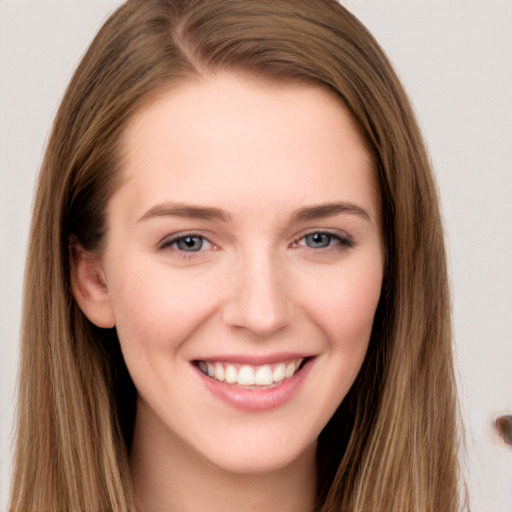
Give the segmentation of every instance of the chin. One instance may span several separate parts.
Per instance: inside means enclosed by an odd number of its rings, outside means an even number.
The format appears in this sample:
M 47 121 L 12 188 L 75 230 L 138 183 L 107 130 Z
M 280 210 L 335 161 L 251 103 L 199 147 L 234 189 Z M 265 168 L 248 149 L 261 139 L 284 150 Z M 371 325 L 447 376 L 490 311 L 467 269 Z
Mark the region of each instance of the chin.
M 242 439 L 235 441 L 232 436 L 226 436 L 226 441 L 215 445 L 208 453 L 202 453 L 213 465 L 227 472 L 239 475 L 262 475 L 277 472 L 288 469 L 296 463 L 300 463 L 307 459 L 311 461 L 315 460 L 317 444 L 317 438 L 308 443 L 294 439 L 287 433 L 275 436 L 269 431 L 267 435 L 263 433 L 263 439 L 256 434 L 252 440 Z

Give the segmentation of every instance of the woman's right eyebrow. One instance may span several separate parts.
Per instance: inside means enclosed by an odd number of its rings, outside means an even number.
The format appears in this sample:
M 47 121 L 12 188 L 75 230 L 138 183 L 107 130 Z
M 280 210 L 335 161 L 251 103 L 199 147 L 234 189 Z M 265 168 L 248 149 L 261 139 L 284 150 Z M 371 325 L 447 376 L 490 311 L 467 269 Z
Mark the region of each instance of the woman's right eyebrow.
M 181 203 L 166 202 L 166 203 L 157 204 L 148 210 L 137 222 L 141 222 L 152 218 L 166 216 L 171 216 L 207 220 L 218 220 L 225 223 L 230 223 L 232 220 L 231 215 L 225 210 L 215 207 L 204 206 Z

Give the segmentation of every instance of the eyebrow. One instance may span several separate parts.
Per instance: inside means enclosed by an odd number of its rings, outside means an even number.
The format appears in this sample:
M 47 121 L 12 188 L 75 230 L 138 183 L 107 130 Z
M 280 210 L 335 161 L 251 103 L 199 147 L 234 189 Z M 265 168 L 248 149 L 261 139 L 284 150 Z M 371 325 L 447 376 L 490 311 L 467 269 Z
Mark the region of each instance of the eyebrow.
M 169 202 L 156 205 L 146 212 L 138 221 L 139 222 L 147 220 L 152 218 L 166 216 L 172 216 L 195 219 L 208 220 L 217 220 L 226 223 L 232 222 L 232 217 L 227 211 L 219 208 L 181 203 L 173 203 Z M 361 217 L 372 224 L 372 217 L 368 211 L 361 207 L 351 203 L 339 201 L 320 204 L 301 208 L 295 211 L 291 217 L 292 222 L 304 222 L 342 214 L 355 215 Z
M 301 222 L 314 220 L 337 215 L 340 214 L 346 214 L 359 216 L 372 224 L 373 222 L 372 217 L 368 211 L 361 207 L 352 203 L 339 201 L 340 202 L 331 202 L 314 206 L 306 207 L 300 209 L 295 212 L 292 218 L 295 221 Z
M 227 212 L 219 208 L 191 205 L 183 203 L 162 203 L 153 207 L 144 214 L 138 221 L 139 222 L 157 217 L 168 216 L 174 216 L 188 218 L 207 220 L 219 220 L 226 223 L 231 222 L 231 215 Z

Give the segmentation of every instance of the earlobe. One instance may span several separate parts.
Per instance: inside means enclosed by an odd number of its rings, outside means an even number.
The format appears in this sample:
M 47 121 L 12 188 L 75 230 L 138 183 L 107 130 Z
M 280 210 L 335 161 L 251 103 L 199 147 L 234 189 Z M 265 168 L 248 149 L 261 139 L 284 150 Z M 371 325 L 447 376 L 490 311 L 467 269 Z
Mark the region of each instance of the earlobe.
M 84 249 L 73 236 L 69 242 L 70 280 L 72 294 L 79 307 L 86 317 L 95 325 L 102 328 L 111 328 L 115 326 L 115 319 L 109 298 L 106 276 L 103 269 L 101 257 L 92 254 Z

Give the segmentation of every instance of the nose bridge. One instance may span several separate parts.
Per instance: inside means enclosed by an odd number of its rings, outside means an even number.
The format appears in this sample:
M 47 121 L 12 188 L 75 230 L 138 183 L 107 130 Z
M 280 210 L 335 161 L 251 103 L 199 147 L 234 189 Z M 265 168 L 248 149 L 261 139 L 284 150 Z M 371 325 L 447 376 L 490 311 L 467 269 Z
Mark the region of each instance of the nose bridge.
M 289 299 L 285 265 L 278 256 L 268 247 L 264 248 L 260 247 L 256 250 L 246 251 L 241 255 L 233 272 L 233 283 L 230 295 L 225 305 L 224 312 L 224 318 L 226 322 L 234 326 L 243 327 L 259 337 L 267 337 L 284 327 L 289 319 L 291 311 L 291 307 Z

